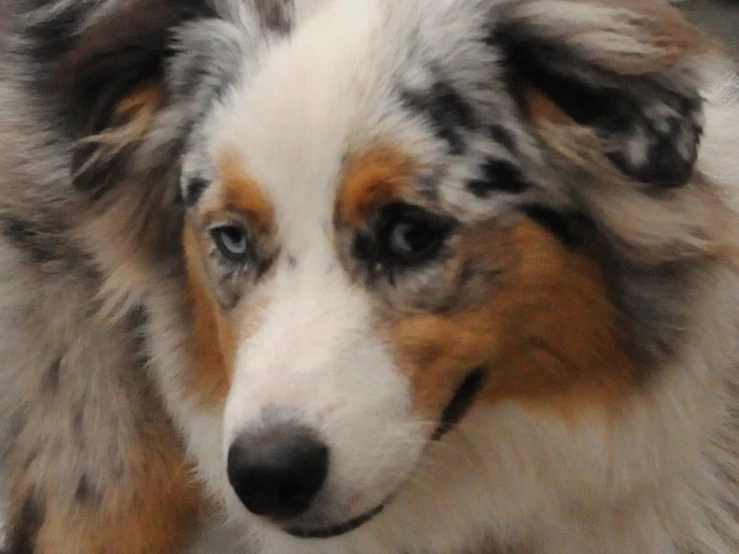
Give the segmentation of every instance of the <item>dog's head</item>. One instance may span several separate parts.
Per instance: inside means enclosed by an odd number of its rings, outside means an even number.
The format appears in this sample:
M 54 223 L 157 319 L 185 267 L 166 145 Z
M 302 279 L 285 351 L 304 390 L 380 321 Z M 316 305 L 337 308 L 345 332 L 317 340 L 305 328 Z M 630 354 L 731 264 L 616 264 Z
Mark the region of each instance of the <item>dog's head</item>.
M 696 59 L 706 51 L 701 37 L 671 8 L 641 0 L 369 0 L 269 2 L 141 2 L 117 20 L 113 1 L 61 57 L 72 131 L 81 139 L 74 156 L 75 184 L 97 202 L 139 181 L 165 189 L 176 175 L 180 200 L 166 205 L 181 218 L 189 297 L 194 314 L 193 361 L 185 395 L 203 409 L 223 412 L 223 449 L 199 463 L 220 468 L 234 511 L 259 515 L 287 533 L 308 538 L 346 534 L 394 505 L 439 516 L 472 500 L 448 497 L 477 489 L 476 512 L 502 521 L 548 502 L 571 502 L 587 483 L 598 490 L 621 486 L 611 464 L 625 443 L 605 444 L 635 396 L 643 394 L 677 352 L 689 309 L 691 276 L 717 248 L 722 218 L 711 190 L 694 170 L 703 124 Z

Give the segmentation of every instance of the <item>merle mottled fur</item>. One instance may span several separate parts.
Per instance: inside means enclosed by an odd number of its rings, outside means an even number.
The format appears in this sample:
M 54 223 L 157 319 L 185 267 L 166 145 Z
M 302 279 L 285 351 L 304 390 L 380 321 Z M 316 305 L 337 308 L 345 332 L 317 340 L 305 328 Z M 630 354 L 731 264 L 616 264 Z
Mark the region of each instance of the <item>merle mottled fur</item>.
M 3 15 L 9 30 L 0 50 L 0 472 L 2 488 L 11 498 L 8 516 L 10 554 L 49 554 L 35 545 L 50 515 L 67 509 L 70 522 L 80 509 L 94 522 L 96 507 L 110 485 L 134 486 L 137 478 L 126 454 L 133 443 L 156 455 L 165 434 L 175 438 L 184 452 L 188 430 L 185 418 L 162 392 L 174 371 L 149 359 L 166 329 L 155 329 L 147 314 L 166 297 L 184 329 L 190 322 L 177 291 L 184 290 L 180 236 L 185 210 L 197 204 L 213 177 L 209 159 L 183 166 L 183 154 L 194 160 L 209 109 L 229 93 L 230 86 L 258 71 L 260 52 L 290 33 L 296 3 L 268 0 L 16 0 Z M 476 169 L 463 185 L 481 202 L 507 194 L 519 210 L 572 247 L 581 247 L 583 235 L 597 234 L 597 256 L 608 271 L 632 345 L 644 358 L 665 360 L 680 343 L 704 272 L 705 251 L 720 242 L 707 219 L 724 217 L 713 189 L 693 175 L 703 127 L 700 69 L 691 60 L 651 71 L 620 72 L 596 57 L 597 46 L 583 46 L 515 9 L 517 1 L 489 0 L 492 23 L 481 20 L 475 46 L 503 81 L 488 85 L 485 74 L 465 83 L 468 75 L 435 65 L 449 60 L 427 59 L 434 79 L 427 89 L 412 88 L 399 75 L 397 103 L 434 132 L 449 157 L 470 160 Z M 537 86 L 593 133 L 566 151 L 557 151 L 528 131 L 518 93 L 521 81 Z M 127 97 L 153 87 L 159 102 L 144 121 L 116 110 Z M 424 179 L 431 198 L 437 198 L 449 175 L 433 174 Z M 449 414 L 443 430 L 463 414 L 465 389 L 457 412 Z M 735 511 L 739 494 L 725 500 Z M 659 229 L 644 221 L 646 214 L 660 224 Z M 739 545 L 739 535 L 725 540 Z

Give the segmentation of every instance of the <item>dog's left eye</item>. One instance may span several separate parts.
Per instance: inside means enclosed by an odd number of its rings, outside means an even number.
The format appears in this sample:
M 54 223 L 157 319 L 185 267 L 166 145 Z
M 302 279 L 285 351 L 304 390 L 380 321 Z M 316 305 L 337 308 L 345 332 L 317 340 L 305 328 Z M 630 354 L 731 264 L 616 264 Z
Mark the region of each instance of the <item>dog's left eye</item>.
M 230 223 L 210 229 L 210 233 L 213 240 L 220 253 L 230 261 L 243 263 L 250 257 L 249 236 L 248 232 L 244 226 L 236 223 Z
M 404 204 L 393 204 L 384 208 L 381 214 L 377 232 L 377 246 L 382 256 L 386 261 L 408 266 L 427 261 L 435 257 L 441 248 L 450 230 L 449 223 L 419 208 Z

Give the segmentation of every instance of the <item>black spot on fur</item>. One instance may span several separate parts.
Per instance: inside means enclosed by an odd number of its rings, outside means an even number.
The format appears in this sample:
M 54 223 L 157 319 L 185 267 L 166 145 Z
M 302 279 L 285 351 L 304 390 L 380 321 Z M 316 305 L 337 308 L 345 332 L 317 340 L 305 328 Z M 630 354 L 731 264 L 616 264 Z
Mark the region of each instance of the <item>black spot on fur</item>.
M 281 34 L 286 34 L 290 30 L 291 24 L 291 11 L 293 8 L 293 0 L 256 0 L 255 4 L 257 8 L 262 24 L 268 29 L 275 31 Z
M 210 181 L 200 178 L 193 178 L 186 184 L 184 198 L 186 207 L 193 207 L 200 199 L 209 186 L 210 185 Z
M 6 440 L 0 442 L 0 462 L 5 460 L 16 451 L 16 447 L 19 437 L 25 428 L 29 415 L 29 406 L 26 404 L 17 409 L 10 415 L 5 424 L 5 436 Z
M 502 146 L 508 151 L 515 154 L 517 151 L 516 142 L 512 134 L 508 132 L 505 128 L 499 125 L 492 125 L 489 130 L 489 133 L 492 139 Z
M 9 242 L 27 254 L 31 261 L 35 264 L 42 264 L 53 261 L 59 257 L 55 247 L 56 236 L 61 229 L 44 228 L 38 223 L 7 214 L 0 216 L 0 228 L 3 234 Z
M 464 416 L 471 406 L 475 398 L 482 388 L 484 384 L 484 369 L 478 368 L 471 372 L 460 384 L 451 400 L 442 413 L 439 424 L 431 439 L 438 440 L 445 434 L 451 430 Z
M 454 155 L 462 155 L 465 150 L 463 131 L 476 128 L 475 114 L 471 105 L 448 83 L 438 80 L 428 91 L 404 91 L 401 98 L 409 108 L 421 114 L 431 122 L 438 137 L 449 144 L 450 152 Z
M 683 156 L 676 147 L 676 139 L 680 136 L 684 121 L 676 117 L 668 117 L 664 122 L 670 130 L 665 133 L 652 136 L 652 140 L 644 140 L 645 156 L 647 163 L 637 165 L 622 151 L 617 151 L 609 155 L 611 159 L 618 167 L 628 168 L 628 174 L 639 181 L 654 184 L 664 189 L 675 188 L 680 186 L 689 180 L 692 175 L 697 152 L 687 157 Z M 632 123 L 634 130 L 639 125 L 649 133 L 649 124 L 646 120 L 638 123 Z M 692 132 L 696 137 L 700 137 L 702 133 L 702 128 L 696 125 Z
M 618 77 L 586 65 L 551 46 L 526 42 L 514 33 L 498 32 L 490 43 L 505 46 L 507 71 L 514 96 L 520 100 L 519 83 L 526 83 L 545 94 L 577 123 L 592 128 L 607 144 L 604 153 L 621 172 L 637 181 L 663 188 L 673 188 L 685 184 L 692 175 L 702 131 L 699 122 L 702 104 L 699 97 L 682 96 L 646 79 L 641 79 L 637 82 L 622 76 Z M 631 152 L 635 143 L 643 155 L 633 156 Z M 580 72 L 588 74 L 586 79 Z
M 46 371 L 43 381 L 43 391 L 47 393 L 55 393 L 59 390 L 60 382 L 61 363 L 61 359 L 57 358 Z
M 91 494 L 91 486 L 87 476 L 83 475 L 79 480 L 77 486 L 75 490 L 74 497 L 76 502 L 83 504 L 88 500 Z
M 57 60 L 60 56 L 71 49 L 78 37 L 86 15 L 89 15 L 89 7 L 83 2 L 70 2 L 64 9 L 58 10 L 47 17 L 40 17 L 38 11 L 34 14 L 36 21 L 26 26 L 24 38 L 29 42 L 28 54 L 32 61 L 43 66 Z M 37 2 L 38 7 L 49 9 L 49 2 Z
M 269 271 L 273 268 L 276 261 L 280 255 L 281 252 L 277 251 L 259 258 L 255 267 L 256 271 L 256 279 L 258 280 L 265 276 Z
M 80 504 L 95 504 L 99 502 L 100 498 L 99 494 L 92 485 L 87 475 L 83 474 L 79 480 L 74 495 L 75 501 Z
M 28 410 L 28 405 L 24 405 L 13 412 L 8 421 L 7 427 L 10 435 L 14 439 L 20 436 L 24 429 L 29 416 Z
M 34 446 L 28 453 L 23 460 L 22 466 L 24 470 L 28 470 L 38 457 L 40 453 L 38 446 Z
M 440 182 L 439 175 L 433 171 L 426 171 L 422 169 L 416 177 L 416 190 L 419 195 L 430 202 L 438 201 L 439 195 L 439 186 Z
M 489 158 L 481 168 L 482 177 L 468 182 L 467 186 L 474 195 L 481 198 L 487 197 L 494 192 L 498 192 L 514 194 L 518 194 L 526 191 L 530 187 L 520 170 L 514 165 L 509 162 L 499 159 Z
M 572 213 L 562 213 L 548 207 L 539 205 L 529 205 L 521 208 L 525 216 L 529 218 L 556 237 L 568 248 L 574 248 L 581 244 L 584 238 L 585 229 L 590 223 L 584 215 Z
M 78 407 L 75 411 L 72 422 L 72 429 L 75 436 L 80 437 L 83 432 L 84 410 L 82 407 Z
M 34 554 L 36 550 L 36 546 L 38 534 L 44 523 L 45 517 L 45 505 L 35 493 L 31 492 L 27 496 L 18 512 L 11 518 L 8 537 L 9 554 Z

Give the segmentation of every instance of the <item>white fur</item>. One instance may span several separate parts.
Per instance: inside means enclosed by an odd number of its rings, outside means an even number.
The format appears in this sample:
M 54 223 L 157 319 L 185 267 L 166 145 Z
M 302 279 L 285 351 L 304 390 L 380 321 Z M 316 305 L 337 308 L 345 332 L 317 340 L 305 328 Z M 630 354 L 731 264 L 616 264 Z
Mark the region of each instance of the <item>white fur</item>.
M 259 425 L 264 409 L 287 410 L 287 415 L 316 430 L 331 449 L 331 474 L 317 503 L 337 522 L 359 516 L 384 502 L 416 465 L 424 439 L 421 426 L 413 425 L 409 384 L 397 371 L 388 350 L 372 330 L 370 296 L 350 283 L 337 258 L 333 242 L 332 217 L 343 152 L 356 137 L 357 125 L 372 118 L 372 105 L 365 92 L 376 85 L 377 70 L 367 74 L 372 82 L 361 82 L 365 75 L 336 74 L 336 67 L 358 67 L 367 57 L 367 43 L 372 43 L 380 15 L 376 3 L 348 2 L 337 5 L 330 13 L 316 15 L 289 43 L 275 48 L 262 72 L 248 85 L 232 94 L 210 124 L 213 156 L 223 152 L 236 152 L 251 176 L 264 187 L 275 209 L 281 247 L 296 259 L 296 268 L 281 264 L 261 295 L 268 299 L 256 331 L 239 345 L 235 373 L 225 413 L 224 452 L 243 429 Z M 244 122 L 238 126 L 227 123 L 235 118 Z M 295 48 L 303 52 L 297 59 L 293 54 Z M 337 17 L 347 25 L 335 25 Z

